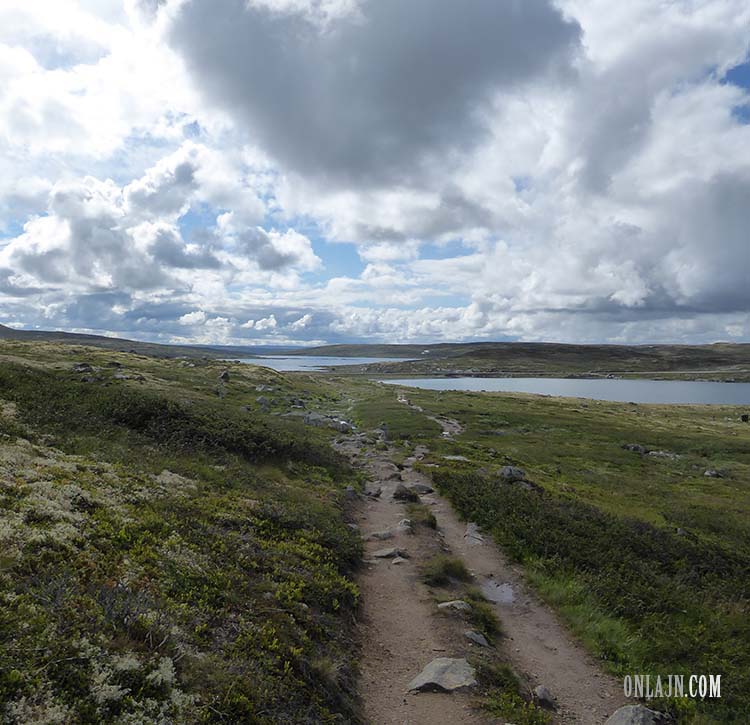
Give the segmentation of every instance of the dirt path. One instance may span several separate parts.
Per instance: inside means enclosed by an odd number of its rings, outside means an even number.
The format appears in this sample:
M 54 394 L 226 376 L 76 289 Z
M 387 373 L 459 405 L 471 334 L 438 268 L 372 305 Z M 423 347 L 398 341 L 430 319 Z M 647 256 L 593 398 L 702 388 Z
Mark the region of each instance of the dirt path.
M 368 720 L 375 725 L 407 725 L 498 722 L 472 707 L 471 694 L 405 693 L 407 683 L 435 657 L 464 657 L 471 654 L 471 647 L 463 636 L 465 622 L 436 614 L 436 606 L 425 585 L 418 580 L 418 564 L 444 550 L 462 558 L 493 605 L 505 635 L 498 644 L 504 660 L 532 687 L 544 685 L 557 700 L 556 724 L 601 725 L 624 701 L 620 682 L 601 672 L 595 661 L 574 639 L 549 608 L 534 597 L 525 586 L 521 570 L 511 565 L 488 537 L 467 535 L 467 523 L 461 522 L 448 502 L 436 493 L 421 496 L 422 502 L 431 506 L 438 522 L 438 532 L 422 527 L 412 536 L 402 531 L 389 540 L 366 540 L 367 568 L 359 580 L 363 598 L 362 636 L 363 656 L 360 687 Z M 364 536 L 395 527 L 405 515 L 403 504 L 390 499 L 397 483 L 430 485 L 430 480 L 410 466 L 415 459 L 407 459 L 401 472 L 389 459 L 392 451 L 375 451 L 362 435 L 343 440 L 337 447 L 369 472 L 371 489 L 382 488 L 380 498 L 367 498 L 360 511 L 359 524 Z M 371 557 L 376 550 L 393 546 L 406 550 L 410 559 L 399 564 Z M 437 418 L 449 436 L 460 430 L 457 422 Z
M 438 615 L 431 595 L 419 579 L 417 569 L 419 563 L 441 552 L 441 543 L 432 530 L 420 527 L 412 534 L 400 532 L 388 540 L 365 540 L 366 569 L 359 580 L 363 604 L 361 623 L 361 642 L 364 655 L 361 665 L 360 689 L 368 721 L 374 725 L 437 725 L 459 723 L 470 725 L 494 722 L 472 707 L 472 695 L 464 692 L 406 694 L 407 685 L 430 661 L 438 657 L 465 657 L 471 647 L 463 636 L 461 622 Z M 398 483 L 398 469 L 382 454 L 377 455 L 362 445 L 361 440 L 349 439 L 338 448 L 364 465 L 371 478 L 370 488 L 382 488 L 380 498 L 367 500 L 360 511 L 359 524 L 364 536 L 396 527 L 405 516 L 404 505 L 391 499 L 392 493 Z M 371 558 L 374 552 L 387 547 L 396 547 L 405 551 L 410 558 L 396 565 L 391 560 Z

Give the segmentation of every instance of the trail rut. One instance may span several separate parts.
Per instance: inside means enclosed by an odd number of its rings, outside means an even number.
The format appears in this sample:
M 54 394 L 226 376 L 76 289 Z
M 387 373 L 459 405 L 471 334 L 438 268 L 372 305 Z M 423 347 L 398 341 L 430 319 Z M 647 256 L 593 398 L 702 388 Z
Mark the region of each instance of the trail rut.
M 438 531 L 422 528 L 413 535 L 401 532 L 388 540 L 366 540 L 366 569 L 360 578 L 363 605 L 361 626 L 362 652 L 360 689 L 367 719 L 375 725 L 438 725 L 456 723 L 501 723 L 478 710 L 470 692 L 406 694 L 407 683 L 434 657 L 469 657 L 473 649 L 463 635 L 467 623 L 437 615 L 435 602 L 418 575 L 418 565 L 443 550 L 463 559 L 494 608 L 505 634 L 497 643 L 503 657 L 531 688 L 542 684 L 554 695 L 558 707 L 553 722 L 562 724 L 599 725 L 625 702 L 619 682 L 602 672 L 591 656 L 579 645 L 553 612 L 527 589 L 521 569 L 512 565 L 490 538 L 459 519 L 447 500 L 436 493 L 421 496 L 422 503 L 429 504 L 438 521 Z M 400 472 L 390 459 L 394 451 L 376 451 L 363 434 L 342 439 L 337 447 L 368 472 L 371 488 L 382 488 L 380 498 L 366 498 L 359 511 L 358 523 L 364 536 L 396 526 L 405 515 L 403 504 L 390 499 L 397 483 L 430 485 L 430 480 L 412 467 L 415 459 L 408 459 Z M 406 550 L 410 559 L 399 564 L 371 558 L 374 551 L 391 545 Z M 462 430 L 456 421 L 435 417 L 449 437 Z

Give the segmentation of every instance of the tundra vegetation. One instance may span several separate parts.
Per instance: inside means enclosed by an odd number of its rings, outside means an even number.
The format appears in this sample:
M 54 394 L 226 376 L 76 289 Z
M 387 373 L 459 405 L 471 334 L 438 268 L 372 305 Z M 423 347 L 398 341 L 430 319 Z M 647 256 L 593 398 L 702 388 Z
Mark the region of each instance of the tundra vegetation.
M 360 540 L 344 521 L 342 504 L 345 485 L 357 484 L 356 475 L 331 452 L 326 432 L 260 413 L 256 401 L 258 387 L 272 388 L 276 398 L 331 395 L 319 383 L 299 386 L 266 369 L 233 366 L 230 380 L 219 380 L 222 363 L 159 361 L 87 349 L 5 342 L 0 363 L 0 623 L 0 719 L 7 723 L 358 722 L 359 714 L 354 687 L 352 616 L 359 596 L 351 575 L 360 555 Z
M 412 405 L 423 408 L 425 413 L 453 418 L 461 423 L 465 432 L 452 438 L 432 436 L 432 421 L 425 418 L 423 433 L 412 440 L 426 442 L 432 452 L 419 464 L 466 519 L 477 523 L 523 566 L 532 585 L 559 613 L 592 652 L 614 673 L 675 674 L 721 674 L 721 700 L 659 699 L 652 704 L 670 712 L 681 722 L 719 723 L 750 722 L 750 425 L 741 421 L 745 410 L 732 406 L 667 406 L 626 404 L 501 393 L 466 393 L 402 388 Z M 509 482 L 500 475 L 505 465 L 523 469 L 525 480 Z M 409 428 L 414 429 L 419 412 L 404 406 Z
M 347 419 L 408 457 L 422 443 L 429 450 L 418 465 L 466 519 L 477 523 L 525 568 L 528 580 L 608 669 L 616 673 L 722 675 L 721 701 L 661 700 L 653 703 L 687 723 L 750 722 L 750 496 L 750 428 L 736 407 L 635 405 L 498 393 L 464 393 L 394 388 L 354 377 L 301 373 L 283 375 L 264 368 L 199 359 L 165 360 L 91 348 L 10 339 L 0 346 L 0 708 L 7 723 L 292 722 L 360 722 L 356 693 L 355 568 L 362 555 L 359 535 L 347 525 L 346 502 L 362 476 L 331 451 L 332 429 L 302 424 L 305 410 Z M 523 688 L 511 670 L 486 656 L 477 662 L 481 694 L 491 715 L 530 725 L 549 718 L 524 700 Z M 473 627 L 501 646 L 502 627 L 458 564 L 448 558 L 432 561 L 425 571 L 449 598 L 462 597 L 473 603 Z M 464 432 L 444 437 L 434 417 L 456 419 Z M 412 503 L 414 522 L 434 526 L 430 512 Z M 504 465 L 524 469 L 524 481 L 501 477 Z M 416 408 L 396 400 L 399 389 Z

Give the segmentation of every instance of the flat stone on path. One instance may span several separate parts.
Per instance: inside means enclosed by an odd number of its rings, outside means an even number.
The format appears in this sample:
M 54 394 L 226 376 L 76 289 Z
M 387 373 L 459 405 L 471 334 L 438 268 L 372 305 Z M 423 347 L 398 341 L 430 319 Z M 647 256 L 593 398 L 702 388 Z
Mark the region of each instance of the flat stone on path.
M 368 540 L 386 540 L 390 539 L 394 537 L 394 534 L 391 530 L 375 531 L 368 535 Z
M 466 530 L 464 537 L 470 546 L 480 545 L 484 543 L 484 539 L 477 524 L 471 522 L 466 525 Z
M 489 643 L 485 636 L 480 632 L 473 630 L 468 630 L 464 632 L 464 635 L 469 641 L 482 647 L 489 647 Z
M 386 558 L 393 558 L 397 557 L 408 558 L 406 552 L 395 547 L 390 547 L 375 551 L 372 555 L 373 557 L 381 559 Z
M 477 685 L 475 669 L 464 659 L 457 659 L 440 657 L 433 660 L 410 682 L 407 688 L 408 691 L 439 691 L 450 692 L 464 688 L 469 688 Z
M 438 609 L 444 611 L 456 611 L 469 612 L 473 609 L 470 604 L 462 600 L 454 600 L 446 602 L 438 604 Z
M 666 716 L 659 712 L 649 709 L 642 705 L 627 705 L 619 709 L 605 721 L 605 725 L 658 725 L 669 722 Z

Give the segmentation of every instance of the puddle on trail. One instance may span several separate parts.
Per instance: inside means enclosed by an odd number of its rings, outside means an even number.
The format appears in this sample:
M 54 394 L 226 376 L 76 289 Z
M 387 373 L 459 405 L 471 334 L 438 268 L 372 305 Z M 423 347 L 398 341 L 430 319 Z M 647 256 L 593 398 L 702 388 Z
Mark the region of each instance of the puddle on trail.
M 483 594 L 488 600 L 494 603 L 505 604 L 513 604 L 515 599 L 515 592 L 511 584 L 507 583 L 499 583 L 489 579 L 483 582 L 480 587 Z

